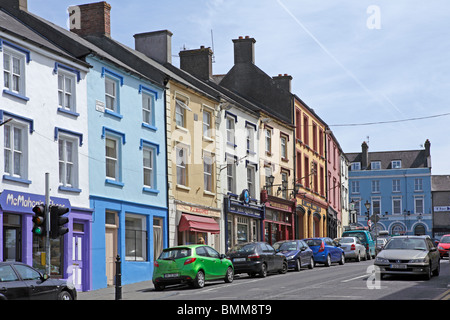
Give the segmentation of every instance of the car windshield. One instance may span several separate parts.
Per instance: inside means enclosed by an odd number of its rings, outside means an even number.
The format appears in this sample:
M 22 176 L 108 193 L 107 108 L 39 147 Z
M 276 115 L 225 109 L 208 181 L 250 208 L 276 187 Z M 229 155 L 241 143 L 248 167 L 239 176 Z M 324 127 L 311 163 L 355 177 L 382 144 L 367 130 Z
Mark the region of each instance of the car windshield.
M 239 244 L 234 246 L 230 251 L 232 253 L 251 253 L 255 252 L 256 246 L 256 244 L 252 243 L 246 243 L 242 244 Z
M 367 242 L 365 236 L 366 235 L 362 232 L 353 232 L 352 231 L 351 236 L 357 237 L 361 242 L 365 243 Z
M 167 249 L 162 252 L 159 258 L 159 259 L 164 260 L 170 260 L 179 259 L 191 256 L 191 249 L 187 248 L 173 248 L 171 249 Z
M 278 249 L 281 251 L 290 251 L 297 250 L 297 242 L 295 241 L 290 241 L 288 242 L 282 242 L 276 243 L 273 245 L 274 249 Z
M 318 239 L 306 239 L 308 240 L 304 240 L 308 245 L 308 246 L 312 247 L 310 246 L 320 246 L 322 244 L 322 240 Z
M 443 236 L 440 241 L 440 243 L 450 243 L 450 236 Z
M 392 239 L 385 247 L 385 249 L 396 249 L 415 250 L 426 250 L 427 248 L 426 243 L 424 239 L 416 239 L 404 238 L 401 238 L 397 239 Z

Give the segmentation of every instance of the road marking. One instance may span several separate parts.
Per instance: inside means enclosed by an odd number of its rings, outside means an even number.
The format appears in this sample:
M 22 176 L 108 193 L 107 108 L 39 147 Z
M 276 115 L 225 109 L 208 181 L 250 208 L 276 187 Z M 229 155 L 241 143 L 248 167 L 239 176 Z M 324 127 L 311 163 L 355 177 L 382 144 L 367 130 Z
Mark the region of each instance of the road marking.
M 360 276 L 345 280 L 340 281 L 343 282 L 343 283 L 358 279 L 370 276 L 367 274 Z
M 450 300 L 450 289 L 446 291 L 440 295 L 434 298 L 433 300 Z

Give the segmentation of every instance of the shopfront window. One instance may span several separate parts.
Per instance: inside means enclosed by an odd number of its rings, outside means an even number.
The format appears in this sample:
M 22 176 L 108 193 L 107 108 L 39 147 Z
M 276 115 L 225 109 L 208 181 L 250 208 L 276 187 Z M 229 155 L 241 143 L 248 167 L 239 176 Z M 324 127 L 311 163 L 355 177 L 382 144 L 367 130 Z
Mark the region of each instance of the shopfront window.
M 238 217 L 237 222 L 237 242 L 239 243 L 248 242 L 249 240 L 249 231 L 248 218 L 242 217 Z
M 126 256 L 126 261 L 147 261 L 147 229 L 146 216 L 135 215 L 131 214 L 126 214 L 125 223 Z
M 63 267 L 63 238 L 56 239 L 50 239 L 50 275 L 55 276 L 62 276 L 64 268 Z M 43 272 L 47 272 L 46 265 L 46 256 L 45 237 L 34 236 L 33 237 L 33 267 Z

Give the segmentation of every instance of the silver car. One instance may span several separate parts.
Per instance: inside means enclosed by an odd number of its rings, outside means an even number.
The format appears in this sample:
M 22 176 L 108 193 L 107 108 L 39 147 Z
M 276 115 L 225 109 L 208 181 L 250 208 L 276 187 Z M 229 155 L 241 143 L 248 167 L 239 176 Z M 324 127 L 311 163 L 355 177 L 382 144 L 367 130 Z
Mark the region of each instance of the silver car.
M 340 245 L 340 248 L 344 250 L 345 255 L 345 259 L 354 259 L 358 262 L 362 260 L 360 259 L 366 260 L 366 249 L 365 247 L 359 239 L 358 237 L 344 237 L 335 239 L 333 240 L 336 242 Z
M 390 239 L 381 252 L 377 256 L 374 263 L 380 273 L 381 277 L 387 274 L 401 274 L 424 275 L 427 280 L 431 278 L 432 275 L 438 276 L 440 271 L 440 266 L 439 253 L 430 238 L 425 236 L 398 236 Z

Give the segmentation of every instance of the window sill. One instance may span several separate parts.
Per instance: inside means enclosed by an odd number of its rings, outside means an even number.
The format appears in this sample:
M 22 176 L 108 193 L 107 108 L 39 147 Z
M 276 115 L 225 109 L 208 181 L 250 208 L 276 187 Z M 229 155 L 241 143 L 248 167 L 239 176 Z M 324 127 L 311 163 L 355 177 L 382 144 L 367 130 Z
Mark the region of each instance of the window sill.
M 25 96 L 20 94 L 21 93 L 16 93 L 12 91 L 5 89 L 3 91 L 4 94 L 7 94 L 15 97 L 25 101 L 29 101 L 30 100 L 29 98 Z
M 214 139 L 211 138 L 206 136 L 202 136 L 203 141 L 210 142 L 214 142 Z
M 142 123 L 142 127 L 156 132 L 158 129 L 158 128 L 152 125 L 146 123 Z
M 147 187 L 143 187 L 143 189 L 142 189 L 144 193 L 157 194 L 161 193 L 160 192 L 159 190 Z
M 124 117 L 122 115 L 116 112 L 112 111 L 108 109 L 105 109 L 105 114 L 118 119 L 120 120 Z
M 110 185 L 122 188 L 124 185 L 124 183 L 117 181 L 109 179 L 105 179 L 105 185 Z
M 183 185 L 177 184 L 176 183 L 176 188 L 179 189 L 189 191 L 191 190 L 191 188 Z
M 65 114 L 76 117 L 78 117 L 81 115 L 78 113 L 73 111 L 67 110 L 63 108 L 59 107 L 57 110 L 57 112 Z
M 175 129 L 181 130 L 182 131 L 186 133 L 189 133 L 189 130 L 187 128 L 177 125 L 175 125 Z
M 30 180 L 20 178 L 7 175 L 3 175 L 3 180 L 6 180 L 20 183 L 24 184 L 28 184 L 28 185 L 32 183 Z
M 81 193 L 82 191 L 81 189 L 70 187 L 60 186 L 57 188 L 61 191 L 76 193 Z
M 205 190 L 204 189 L 203 194 L 207 196 L 210 196 L 215 197 L 213 196 L 217 195 L 212 192 Z

